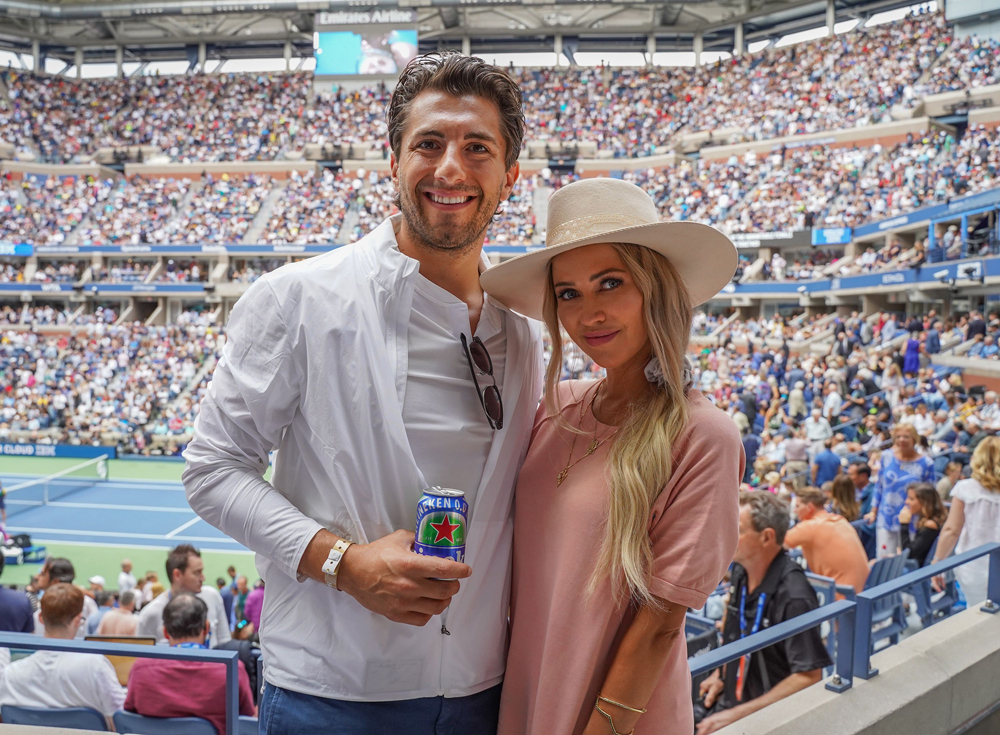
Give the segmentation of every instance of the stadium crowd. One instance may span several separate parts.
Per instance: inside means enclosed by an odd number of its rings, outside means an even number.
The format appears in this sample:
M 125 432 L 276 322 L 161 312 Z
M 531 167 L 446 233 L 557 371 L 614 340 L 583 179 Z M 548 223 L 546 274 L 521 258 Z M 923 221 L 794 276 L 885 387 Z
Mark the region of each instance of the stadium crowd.
M 69 334 L 47 335 L 34 332 L 7 331 L 0 338 L 0 441 L 27 441 L 32 443 L 117 444 L 123 452 L 176 454 L 190 433 L 197 410 L 197 395 L 192 399 L 191 392 L 205 388 L 198 371 L 213 364 L 220 354 L 225 336 L 210 313 L 186 312 L 171 326 L 142 326 L 139 322 L 114 326 L 115 314 L 110 310 L 101 309 L 88 317 L 77 317 Z M 36 324 L 69 323 L 73 316 L 39 308 L 31 315 Z M 23 315 L 6 306 L 0 315 L 8 324 L 18 322 Z
M 674 146 L 677 134 L 717 130 L 728 140 L 763 139 L 887 121 L 894 104 L 913 105 L 926 94 L 996 83 L 998 63 L 998 44 L 973 38 L 953 42 L 952 31 L 941 13 L 920 12 L 896 22 L 853 29 L 835 36 L 729 58 L 698 67 L 616 69 L 606 68 L 511 69 L 526 98 L 528 140 L 592 140 L 615 157 L 645 156 Z M 384 112 L 389 92 L 384 85 L 312 94 L 309 73 L 234 73 L 76 80 L 8 70 L 1 73 L 8 97 L 0 108 L 0 138 L 51 163 L 82 160 L 102 147 L 151 146 L 174 161 L 269 160 L 300 151 L 306 143 L 366 143 L 386 154 Z M 943 55 L 925 82 L 917 81 Z
M 23 589 L 0 588 L 0 631 L 27 633 L 54 639 L 81 639 L 87 636 L 152 637 L 160 644 L 178 648 L 208 648 L 238 652 L 238 672 L 239 714 L 254 717 L 261 683 L 258 679 L 259 639 L 265 584 L 253 574 L 254 583 L 231 566 L 209 585 L 200 551 L 184 543 L 166 553 L 164 584 L 160 572 L 150 570 L 137 579 L 131 561 L 123 558 L 116 585 L 97 573 L 78 585 L 75 563 L 64 557 L 48 557 L 39 571 Z M 209 720 L 219 734 L 225 732 L 226 669 L 216 664 L 173 660 L 136 659 L 117 669 L 105 656 L 42 650 L 13 660 L 10 649 L 0 649 L 0 705 L 49 709 L 86 708 L 98 711 L 110 724 L 115 713 L 121 710 L 158 718 L 199 717 Z

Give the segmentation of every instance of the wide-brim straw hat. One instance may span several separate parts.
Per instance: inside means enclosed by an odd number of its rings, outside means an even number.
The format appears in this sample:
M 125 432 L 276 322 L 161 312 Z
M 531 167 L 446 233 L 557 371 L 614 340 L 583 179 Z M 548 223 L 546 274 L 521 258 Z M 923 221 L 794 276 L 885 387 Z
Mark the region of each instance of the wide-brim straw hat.
M 546 248 L 519 256 L 484 271 L 481 276 L 481 284 L 485 292 L 508 308 L 532 318 L 542 319 L 545 291 L 549 288 L 548 265 L 552 258 L 564 252 L 598 243 L 627 243 L 647 247 L 667 257 L 688 289 L 692 307 L 700 305 L 716 295 L 732 278 L 738 263 L 737 248 L 727 236 L 710 226 L 692 222 L 660 221 L 656 207 L 650 196 L 638 186 L 618 179 L 590 178 L 567 185 L 553 194 L 548 203 Z

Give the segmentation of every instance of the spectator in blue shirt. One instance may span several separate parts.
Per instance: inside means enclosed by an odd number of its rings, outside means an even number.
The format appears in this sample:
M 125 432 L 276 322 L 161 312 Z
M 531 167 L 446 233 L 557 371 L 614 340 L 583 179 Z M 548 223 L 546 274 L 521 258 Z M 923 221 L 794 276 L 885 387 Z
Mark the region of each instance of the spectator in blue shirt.
M 12 632 L 34 633 L 33 613 L 31 603 L 27 595 L 23 592 L 0 587 L 0 631 Z M 2 574 L 4 563 L 4 557 L 0 553 L 0 574 Z
M 832 451 L 833 439 L 828 439 L 823 442 L 824 449 L 816 454 L 814 458 L 812 471 L 813 481 L 813 486 L 820 487 L 823 483 L 834 480 L 842 471 L 841 457 Z
M 936 354 L 941 351 L 940 336 L 937 323 L 935 321 L 927 331 L 924 347 L 927 354 Z
M 236 624 L 233 620 L 233 615 L 234 599 L 232 590 L 222 577 L 217 579 L 216 584 L 222 598 L 226 616 L 226 619 L 230 621 L 231 628 Z
M 761 439 L 749 427 L 744 430 L 742 441 L 745 453 L 746 462 L 743 482 L 749 482 L 753 471 L 754 463 L 761 445 Z
M 986 335 L 980 354 L 980 357 L 994 359 L 1000 351 L 1000 347 L 996 343 L 993 335 Z

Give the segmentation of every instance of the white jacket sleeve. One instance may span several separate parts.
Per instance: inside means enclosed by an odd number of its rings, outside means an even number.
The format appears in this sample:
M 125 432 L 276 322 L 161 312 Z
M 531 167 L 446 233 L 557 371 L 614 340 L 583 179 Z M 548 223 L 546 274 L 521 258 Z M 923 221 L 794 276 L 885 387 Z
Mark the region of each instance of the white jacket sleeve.
M 228 329 L 228 339 L 196 421 L 194 437 L 185 452 L 186 466 L 182 478 L 190 505 L 199 516 L 240 543 L 271 560 L 292 578 L 297 578 L 298 563 L 312 537 L 323 527 L 303 514 L 264 478 L 270 451 L 278 446 L 284 429 L 290 424 L 299 404 L 300 371 L 293 354 L 295 335 L 289 332 L 279 301 L 266 277 L 257 281 L 234 306 Z

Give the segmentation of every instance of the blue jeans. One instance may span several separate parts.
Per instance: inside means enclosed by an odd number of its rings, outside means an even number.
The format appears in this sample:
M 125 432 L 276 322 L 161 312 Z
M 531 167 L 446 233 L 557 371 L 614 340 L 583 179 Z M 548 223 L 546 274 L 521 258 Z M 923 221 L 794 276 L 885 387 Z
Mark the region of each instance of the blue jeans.
M 376 702 L 356 702 L 323 698 L 279 688 L 267 683 L 261 698 L 259 716 L 259 735 L 301 735 L 305 733 L 334 733 L 344 735 L 496 735 L 502 684 L 470 696 L 455 698 L 433 697 L 398 701 Z

